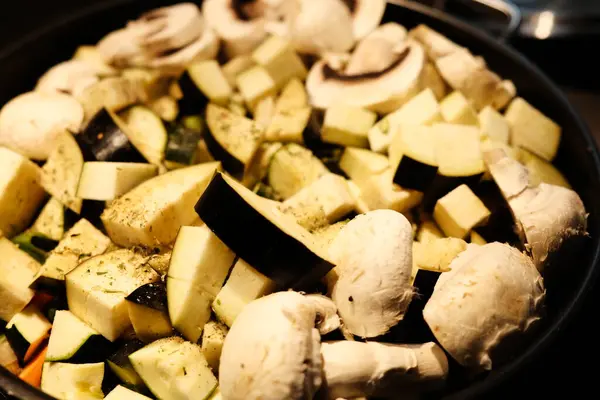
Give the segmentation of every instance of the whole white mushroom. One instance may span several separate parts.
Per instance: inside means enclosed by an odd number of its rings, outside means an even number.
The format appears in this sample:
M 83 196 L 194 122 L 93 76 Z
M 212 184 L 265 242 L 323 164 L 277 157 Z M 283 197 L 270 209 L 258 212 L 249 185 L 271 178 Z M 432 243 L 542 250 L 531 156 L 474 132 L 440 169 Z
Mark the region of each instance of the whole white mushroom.
M 351 333 L 363 337 L 374 337 L 384 334 L 402 320 L 413 296 L 413 288 L 411 284 L 412 260 L 412 228 L 410 222 L 400 213 L 390 210 L 376 210 L 356 217 L 342 229 L 330 246 L 330 257 L 336 264 L 336 271 L 338 278 L 331 291 L 332 297 L 345 326 Z
M 0 146 L 4 146 L 27 157 L 38 160 L 45 160 L 54 148 L 59 134 L 65 131 L 78 132 L 83 121 L 84 115 L 83 109 L 80 103 L 69 95 L 57 92 L 51 92 L 33 91 L 17 96 L 6 104 L 0 111 Z
M 481 246 L 469 246 L 467 250 L 459 254 L 450 265 L 450 271 L 441 274 L 432 294 L 423 311 L 424 319 L 442 347 L 461 365 L 478 370 L 491 370 L 496 351 L 509 338 L 513 338 L 525 332 L 539 319 L 545 295 L 543 280 L 530 258 L 508 245 L 495 242 Z

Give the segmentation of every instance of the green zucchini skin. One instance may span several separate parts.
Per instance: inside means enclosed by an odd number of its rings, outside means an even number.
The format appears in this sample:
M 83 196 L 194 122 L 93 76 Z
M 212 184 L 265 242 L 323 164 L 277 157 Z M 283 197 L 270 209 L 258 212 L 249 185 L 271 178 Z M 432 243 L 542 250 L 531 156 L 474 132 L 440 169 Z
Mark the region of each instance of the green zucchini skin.
M 170 130 L 165 151 L 165 160 L 174 162 L 185 165 L 193 165 L 197 150 L 198 142 L 203 138 L 203 129 L 191 129 L 180 124 L 175 124 Z
M 106 359 L 108 368 L 105 368 L 114 372 L 112 374 L 118 376 L 113 370 L 114 367 L 110 364 L 127 371 L 133 376 L 136 377 L 137 381 L 130 381 L 117 378 L 118 380 L 123 382 L 124 385 L 133 390 L 139 391 L 145 388 L 140 377 L 135 371 L 129 359 L 129 355 L 144 347 L 145 343 L 137 339 L 125 341 L 120 342 L 120 347 L 110 356 Z
M 145 164 L 146 160 L 130 141 L 126 134 L 120 129 L 108 111 L 103 108 L 92 119 L 81 133 L 75 136 L 76 140 L 80 147 L 85 161 L 141 162 Z
M 75 364 L 94 363 L 103 362 L 110 354 L 114 352 L 115 347 L 114 344 L 109 341 L 101 335 L 93 335 L 86 341 L 72 357 L 66 360 L 59 360 L 62 362 Z
M 426 192 L 432 184 L 437 176 L 438 168 L 437 166 L 432 166 L 421 162 L 405 155 L 404 154 L 396 170 L 393 181 L 403 188 Z
M 166 285 L 160 281 L 156 283 L 151 283 L 141 286 L 126 297 L 126 300 L 159 311 L 168 312 L 167 301 L 167 296 Z
M 40 234 L 25 232 L 11 239 L 21 250 L 27 253 L 38 262 L 43 264 L 47 258 L 48 252 L 52 251 L 58 244 L 58 242 Z
M 247 262 L 263 274 L 274 280 L 279 287 L 300 290 L 309 288 L 321 279 L 334 266 L 328 261 L 323 259 L 308 249 L 299 241 L 285 234 L 268 219 L 250 205 L 226 182 L 221 174 L 217 172 L 194 208 L 198 215 L 215 234 L 242 259 Z

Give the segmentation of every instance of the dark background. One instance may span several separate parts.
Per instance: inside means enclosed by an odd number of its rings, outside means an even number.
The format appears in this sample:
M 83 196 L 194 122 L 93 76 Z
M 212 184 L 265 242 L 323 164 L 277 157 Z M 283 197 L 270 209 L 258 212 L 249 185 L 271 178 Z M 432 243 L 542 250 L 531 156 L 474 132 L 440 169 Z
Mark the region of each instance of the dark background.
M 596 363 L 599 352 L 596 326 L 597 312 L 594 305 L 599 304 L 600 296 L 594 295 L 579 313 L 577 319 L 562 333 L 562 338 L 553 344 L 547 354 L 497 391 L 490 399 L 528 399 L 551 398 L 565 396 L 570 399 L 582 397 L 595 398 L 599 397 L 595 389 L 600 369 Z M 0 0 L 2 7 L 0 11 L 0 48 L 10 45 L 13 41 L 75 9 L 84 7 L 103 0 L 48 0 L 44 1 L 32 0 Z M 600 96 L 596 97 L 597 93 L 582 92 L 579 88 L 574 91 L 572 87 L 562 86 L 568 93 L 573 102 L 588 119 L 596 137 L 600 139 L 600 102 L 596 101 Z M 596 74 L 592 78 L 597 84 L 600 80 Z M 564 59 L 559 62 L 574 62 Z M 0 77 L 0 79 L 11 79 L 8 77 Z M 512 44 L 519 46 L 518 41 Z

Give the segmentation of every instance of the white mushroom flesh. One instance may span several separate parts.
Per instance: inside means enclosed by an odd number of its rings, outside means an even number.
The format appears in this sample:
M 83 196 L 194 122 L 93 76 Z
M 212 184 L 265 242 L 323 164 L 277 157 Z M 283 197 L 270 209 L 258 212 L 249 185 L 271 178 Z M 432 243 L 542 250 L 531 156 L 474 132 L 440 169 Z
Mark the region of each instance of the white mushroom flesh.
M 60 92 L 71 94 L 75 96 L 83 91 L 87 87 L 97 82 L 105 71 L 93 64 L 79 60 L 70 60 L 58 64 L 47 71 L 38 81 L 35 90 L 49 93 Z
M 508 245 L 495 242 L 481 246 L 471 246 L 456 257 L 450 265 L 450 271 L 442 274 L 435 286 L 433 294 L 423 310 L 423 316 L 441 346 L 461 365 L 475 369 L 491 370 L 495 351 L 510 337 L 527 331 L 533 323 L 539 320 L 545 292 L 542 278 L 529 257 Z
M 399 46 L 406 38 L 407 33 L 404 27 L 396 23 L 388 23 L 379 27 L 359 43 L 353 53 L 345 70 L 345 74 L 352 75 L 382 71 L 390 66 L 398 56 L 398 51 L 401 52 L 405 47 Z
M 413 41 L 406 41 L 404 50 L 397 52 L 396 60 L 387 69 L 374 73 L 354 75 L 347 75 L 343 72 L 333 70 L 325 61 L 321 60 L 314 65 L 309 73 L 306 83 L 312 106 L 321 109 L 325 109 L 339 102 L 352 106 L 362 107 L 383 114 L 393 112 L 417 94 L 420 90 L 420 77 L 425 64 L 425 55 L 421 46 Z
M 320 353 L 320 333 L 315 327 L 320 307 L 315 307 L 316 302 L 296 292 L 280 292 L 256 300 L 245 307 L 232 326 L 224 342 L 220 363 L 219 376 L 220 389 L 224 400 L 280 400 L 309 399 L 313 397 L 321 385 L 322 363 Z
M 401 214 L 391 210 L 376 210 L 356 217 L 343 228 L 330 246 L 330 257 L 335 262 L 338 279 L 332 290 L 332 298 L 347 329 L 354 334 L 363 337 L 375 337 L 383 334 L 402 320 L 413 295 L 413 289 L 411 285 L 412 259 L 412 228 L 410 222 Z
M 386 0 L 350 0 L 353 4 L 352 17 L 353 15 L 353 30 L 355 38 L 359 40 L 365 37 L 378 27 L 384 14 L 386 7 Z
M 57 92 L 51 93 L 35 91 L 20 95 L 8 102 L 0 111 L 0 145 L 22 154 L 27 157 L 39 160 L 45 160 L 54 148 L 59 134 L 65 131 L 78 132 L 83 121 L 84 115 L 82 105 L 71 96 Z
M 439 387 L 446 379 L 448 372 L 448 361 L 442 349 L 436 343 L 428 343 L 420 345 L 403 345 L 368 342 L 339 341 L 341 342 L 324 342 L 321 346 L 321 352 L 323 359 L 324 384 L 327 388 L 327 393 L 330 399 L 362 397 L 363 396 L 392 397 L 400 393 L 416 389 L 434 389 Z
M 515 160 L 507 156 L 501 148 L 485 152 L 485 159 L 491 174 L 507 201 L 513 214 L 519 235 L 527 249 L 532 255 L 534 263 L 540 272 L 544 271 L 547 265 L 552 262 L 552 255 L 559 255 L 560 249 L 568 243 L 576 247 L 568 249 L 572 252 L 587 235 L 587 215 L 584 204 L 576 192 L 568 188 L 542 183 L 536 187 L 531 186 L 527 168 Z
M 340 320 L 337 314 L 337 308 L 331 299 L 325 296 L 316 294 L 306 295 L 306 299 L 313 303 L 314 306 L 317 313 L 317 321 L 316 325 L 319 330 L 320 334 L 324 335 L 334 331 L 340 327 Z

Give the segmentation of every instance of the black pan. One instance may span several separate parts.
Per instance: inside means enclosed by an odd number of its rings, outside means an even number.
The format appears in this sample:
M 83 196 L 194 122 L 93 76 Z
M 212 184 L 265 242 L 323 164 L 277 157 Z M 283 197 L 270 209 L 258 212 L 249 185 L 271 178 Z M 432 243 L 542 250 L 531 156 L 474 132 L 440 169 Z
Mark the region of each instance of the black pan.
M 539 332 L 524 351 L 518 352 L 513 359 L 485 376 L 470 382 L 452 375 L 448 387 L 439 397 L 454 399 L 476 398 L 490 392 L 516 372 L 530 366 L 532 361 L 545 351 L 574 316 L 590 293 L 596 278 L 600 254 L 600 159 L 598 150 L 584 122 L 567 101 L 562 92 L 537 68 L 524 57 L 500 41 L 441 12 L 411 2 L 396 1 L 386 9 L 385 20 L 398 22 L 409 28 L 421 23 L 427 24 L 486 59 L 491 68 L 505 78 L 513 80 L 520 95 L 553 119 L 563 127 L 563 141 L 557 159 L 557 164 L 581 196 L 589 213 L 589 229 L 591 236 L 582 252 L 568 267 L 568 272 L 558 279 L 547 277 L 547 315 Z M 69 16 L 59 23 L 41 29 L 0 52 L 0 105 L 18 94 L 32 89 L 37 79 L 52 65 L 69 58 L 79 44 L 93 44 L 108 32 L 123 26 L 125 22 L 151 8 L 177 2 L 172 0 L 105 0 L 100 4 Z M 0 367 L 0 387 L 18 399 L 43 400 L 49 397 L 23 383 Z

